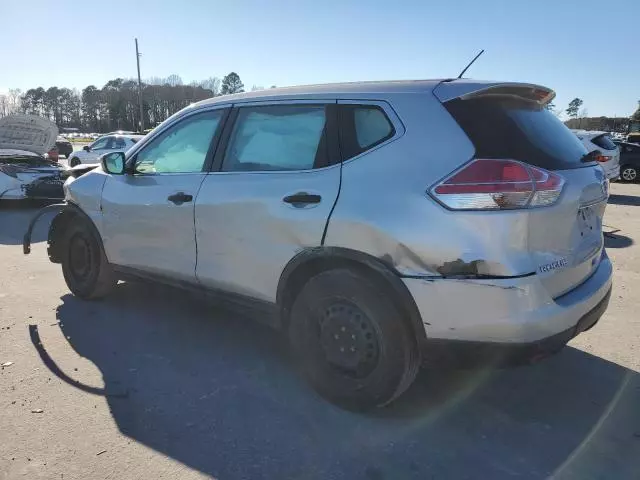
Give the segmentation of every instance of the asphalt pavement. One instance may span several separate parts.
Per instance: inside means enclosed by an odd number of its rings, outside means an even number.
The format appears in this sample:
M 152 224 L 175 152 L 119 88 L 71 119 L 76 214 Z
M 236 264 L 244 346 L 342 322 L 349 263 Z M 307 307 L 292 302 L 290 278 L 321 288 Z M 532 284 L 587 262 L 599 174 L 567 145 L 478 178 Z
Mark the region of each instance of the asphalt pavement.
M 607 248 L 615 264 L 614 289 L 609 309 L 597 326 L 573 341 L 561 353 L 536 365 L 502 370 L 424 371 L 407 394 L 391 407 L 368 415 L 345 412 L 323 401 L 300 379 L 281 336 L 259 323 L 174 289 L 122 282 L 111 297 L 101 302 L 85 302 L 69 294 L 59 267 L 47 261 L 45 220 L 35 230 L 32 255 L 22 255 L 21 238 L 36 208 L 0 205 L 0 365 L 0 418 L 0 479 L 189 479 L 213 477 L 223 479 L 500 479 L 519 478 L 624 479 L 640 478 L 640 304 L 636 289 L 640 282 L 640 185 L 613 184 L 611 200 L 605 219 Z

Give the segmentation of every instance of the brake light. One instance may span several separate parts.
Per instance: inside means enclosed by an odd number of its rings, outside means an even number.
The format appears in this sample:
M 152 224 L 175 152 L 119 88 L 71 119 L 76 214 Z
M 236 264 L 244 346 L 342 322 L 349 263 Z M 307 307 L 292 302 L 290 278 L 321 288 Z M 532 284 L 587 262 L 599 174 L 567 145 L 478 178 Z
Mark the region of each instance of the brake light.
M 596 161 L 601 163 L 608 162 L 612 158 L 611 156 L 601 155 L 596 155 L 595 158 Z
M 559 198 L 565 181 L 560 175 L 513 160 L 485 159 L 476 159 L 431 188 L 430 194 L 444 205 L 453 210 L 484 210 L 515 209 L 537 207 L 551 205 Z

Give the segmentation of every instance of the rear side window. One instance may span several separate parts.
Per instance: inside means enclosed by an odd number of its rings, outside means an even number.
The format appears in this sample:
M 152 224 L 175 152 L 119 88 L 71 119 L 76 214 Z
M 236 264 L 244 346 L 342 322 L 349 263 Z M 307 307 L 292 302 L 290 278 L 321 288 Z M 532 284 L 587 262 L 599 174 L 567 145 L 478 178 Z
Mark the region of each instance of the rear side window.
M 395 133 L 395 129 L 382 108 L 374 105 L 339 105 L 340 125 L 340 139 L 342 152 L 344 161 L 354 157 L 376 146 L 392 137 Z
M 605 150 L 616 150 L 616 145 L 608 135 L 604 134 L 602 135 L 592 138 L 591 142 L 597 146 Z
M 274 106 L 240 107 L 221 170 L 225 171 L 284 171 L 313 169 L 325 165 L 327 156 L 326 135 L 326 107 L 322 105 L 279 105 Z
M 454 99 L 444 104 L 447 109 L 474 144 L 477 158 L 502 159 L 515 159 L 532 165 L 550 170 L 570 169 L 585 166 L 580 160 L 587 152 L 581 141 L 553 114 L 537 103 L 512 97 L 486 96 L 466 100 Z

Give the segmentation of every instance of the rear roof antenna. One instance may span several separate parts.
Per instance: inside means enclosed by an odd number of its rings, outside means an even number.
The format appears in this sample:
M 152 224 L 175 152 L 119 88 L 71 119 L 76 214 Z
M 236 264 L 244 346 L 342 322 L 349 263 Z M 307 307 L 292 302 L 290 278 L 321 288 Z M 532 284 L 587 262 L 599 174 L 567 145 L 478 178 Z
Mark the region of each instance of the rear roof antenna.
M 482 49 L 471 61 L 462 71 L 457 78 L 457 79 L 461 79 L 463 75 L 479 57 L 484 53 L 484 49 Z

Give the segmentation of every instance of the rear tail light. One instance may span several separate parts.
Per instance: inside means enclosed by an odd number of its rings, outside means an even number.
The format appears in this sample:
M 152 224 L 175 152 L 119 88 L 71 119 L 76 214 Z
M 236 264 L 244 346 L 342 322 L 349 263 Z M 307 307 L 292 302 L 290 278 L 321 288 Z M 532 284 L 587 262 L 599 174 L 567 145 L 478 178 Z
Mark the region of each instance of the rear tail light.
M 609 156 L 603 155 L 598 155 L 594 157 L 596 161 L 601 163 L 608 162 L 613 157 Z
M 560 175 L 513 160 L 483 159 L 476 159 L 431 188 L 430 194 L 448 208 L 454 210 L 485 210 L 516 209 L 546 206 L 556 202 L 562 191 L 564 180 Z

